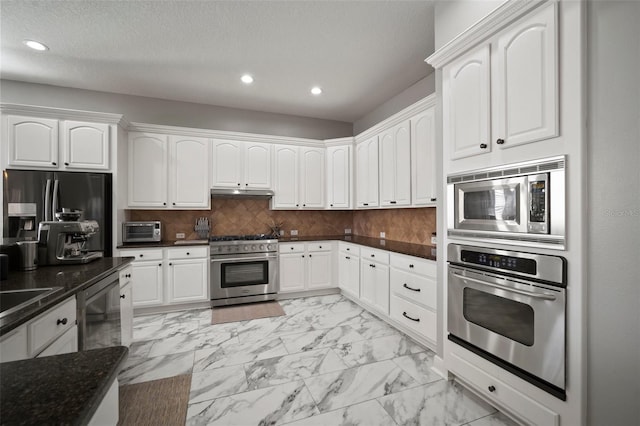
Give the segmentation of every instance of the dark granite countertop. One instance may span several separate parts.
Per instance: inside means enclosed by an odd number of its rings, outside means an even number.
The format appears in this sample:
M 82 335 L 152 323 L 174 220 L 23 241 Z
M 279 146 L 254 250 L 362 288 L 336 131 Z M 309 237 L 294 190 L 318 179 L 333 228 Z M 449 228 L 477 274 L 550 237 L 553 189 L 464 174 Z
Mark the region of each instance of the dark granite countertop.
M 46 424 L 65 425 L 81 425 L 89 422 L 121 369 L 121 364 L 127 359 L 128 349 L 122 346 L 119 346 L 4 363 L 0 363 L 0 424 L 42 425 Z
M 173 247 L 177 247 L 193 245 L 208 245 L 210 241 L 206 240 L 168 240 L 164 241 L 157 242 L 135 243 L 123 243 L 115 248 L 119 249 L 142 248 L 156 248 Z
M 390 240 L 352 235 L 334 235 L 332 236 L 313 236 L 295 237 L 279 238 L 279 242 L 296 242 L 319 241 L 343 241 L 383 250 L 422 258 L 430 260 L 436 261 L 436 247 L 428 245 L 417 244 Z
M 31 271 L 10 271 L 7 280 L 0 281 L 0 291 L 41 288 L 60 287 L 60 290 L 21 310 L 0 319 L 0 335 L 4 334 L 50 308 L 124 267 L 135 259 L 131 257 L 115 257 L 113 258 L 101 258 L 85 264 L 73 265 L 57 265 L 43 266 Z

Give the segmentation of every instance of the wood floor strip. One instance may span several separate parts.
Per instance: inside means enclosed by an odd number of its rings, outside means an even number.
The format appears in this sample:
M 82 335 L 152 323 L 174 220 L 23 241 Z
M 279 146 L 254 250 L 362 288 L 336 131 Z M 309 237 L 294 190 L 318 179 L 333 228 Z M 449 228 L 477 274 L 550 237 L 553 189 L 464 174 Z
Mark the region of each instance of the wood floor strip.
M 118 425 L 127 426 L 155 426 L 159 425 L 168 426 L 181 426 L 185 424 L 191 384 L 191 374 L 135 384 L 120 386 L 119 393 L 120 400 L 119 407 L 119 420 Z
M 212 324 L 217 324 L 242 321 L 263 318 L 281 316 L 286 315 L 280 304 L 276 301 L 268 301 L 270 302 L 266 302 L 220 307 L 216 307 L 212 309 Z

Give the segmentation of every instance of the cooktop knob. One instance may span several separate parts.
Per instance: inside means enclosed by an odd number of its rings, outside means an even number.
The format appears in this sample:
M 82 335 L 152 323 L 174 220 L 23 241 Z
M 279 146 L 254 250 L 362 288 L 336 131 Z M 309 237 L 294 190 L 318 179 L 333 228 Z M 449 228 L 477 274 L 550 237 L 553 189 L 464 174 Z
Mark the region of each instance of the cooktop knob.
M 242 248 L 246 251 L 250 250 L 249 249 L 249 245 L 246 245 Z
M 260 244 L 259 247 L 260 250 L 265 250 L 265 246 L 264 244 Z
M 251 248 L 251 249 L 255 251 L 257 249 L 256 245 L 252 245 Z

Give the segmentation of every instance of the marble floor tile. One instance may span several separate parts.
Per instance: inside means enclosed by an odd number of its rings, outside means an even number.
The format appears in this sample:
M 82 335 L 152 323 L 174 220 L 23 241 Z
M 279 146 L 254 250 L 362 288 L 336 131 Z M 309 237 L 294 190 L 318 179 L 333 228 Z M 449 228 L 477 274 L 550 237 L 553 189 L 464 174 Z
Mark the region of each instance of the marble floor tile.
M 434 353 L 430 351 L 427 351 L 399 357 L 393 359 L 393 362 L 406 372 L 420 384 L 425 384 L 440 380 L 444 380 L 443 377 L 432 370 Z
M 226 332 L 214 333 L 203 335 L 197 334 L 195 331 L 190 333 L 179 333 L 160 340 L 155 340 L 149 352 L 148 356 L 153 357 L 184 352 L 191 352 L 198 350 L 237 344 L 238 340 L 234 333 Z
M 180 334 L 195 332 L 199 327 L 199 321 L 185 321 L 183 322 L 178 322 L 168 323 L 166 322 L 162 324 L 134 328 L 133 333 L 133 341 L 144 341 L 165 339 Z
M 260 360 L 287 355 L 288 353 L 279 337 L 268 337 L 259 340 L 214 347 L 195 351 L 194 372 L 234 365 L 238 365 L 253 362 Z
M 252 320 L 238 326 L 237 330 L 238 338 L 241 342 L 249 342 L 264 338 L 266 336 L 279 336 L 309 331 L 314 330 L 309 322 L 302 314 L 297 315 L 276 317 Z
M 193 352 L 188 352 L 184 353 L 176 354 L 152 358 L 148 358 L 132 357 L 128 358 L 118 377 L 120 385 L 144 382 L 185 374 L 191 374 L 194 360 L 194 356 Z
M 151 326 L 160 325 L 164 322 L 165 314 L 152 314 L 154 315 L 149 315 L 135 316 L 133 319 L 133 328 L 142 327 L 146 327 Z
M 318 411 L 310 394 L 302 381 L 296 381 L 277 386 L 247 392 L 198 403 L 190 404 L 187 412 L 186 425 L 222 425 L 226 426 L 269 425 L 278 425 L 315 415 Z
M 500 412 L 497 412 L 493 414 L 471 422 L 464 424 L 467 426 L 518 426 L 518 424 Z
M 387 360 L 337 372 L 322 375 L 305 379 L 308 388 L 315 400 L 320 411 L 324 412 L 333 410 L 376 398 L 406 389 L 418 385 L 411 377 L 390 360 Z
M 360 340 L 365 340 L 362 336 L 354 330 L 351 326 L 346 325 L 328 329 L 316 330 L 307 332 L 287 335 L 281 337 L 282 340 L 289 353 L 293 353 L 335 346 Z
M 172 312 L 166 314 L 165 322 L 172 322 L 195 321 L 207 321 L 211 324 L 212 316 L 212 312 L 210 308 L 205 309 L 196 309 L 188 310 L 184 311 Z
M 287 424 L 287 426 L 388 426 L 395 425 L 394 421 L 386 412 L 377 401 L 372 400 L 321 414 L 296 421 Z
M 359 315 L 348 321 L 343 324 L 351 326 L 366 339 L 388 336 L 388 335 L 399 334 L 398 331 L 387 323 L 381 320 L 369 312 L 363 310 Z
M 233 366 L 193 373 L 191 383 L 189 402 L 192 403 L 200 402 L 234 394 L 244 392 L 248 389 L 244 367 L 240 366 Z
M 335 348 L 337 354 L 350 367 L 394 358 L 414 353 L 423 352 L 425 349 L 406 336 L 398 334 L 353 342 L 340 345 Z
M 129 358 L 134 357 L 147 357 L 152 345 L 153 345 L 154 341 L 133 341 L 130 346 L 128 356 Z
M 347 367 L 331 349 L 321 349 L 319 350 L 302 352 L 284 356 L 266 359 L 249 364 L 245 364 L 245 368 L 249 389 L 257 389 L 302 379 L 327 373 L 346 369 Z
M 459 425 L 476 420 L 496 412 L 494 408 L 482 401 L 455 382 L 443 380 L 378 398 L 383 407 L 398 425 L 414 425 L 435 426 L 453 424 Z

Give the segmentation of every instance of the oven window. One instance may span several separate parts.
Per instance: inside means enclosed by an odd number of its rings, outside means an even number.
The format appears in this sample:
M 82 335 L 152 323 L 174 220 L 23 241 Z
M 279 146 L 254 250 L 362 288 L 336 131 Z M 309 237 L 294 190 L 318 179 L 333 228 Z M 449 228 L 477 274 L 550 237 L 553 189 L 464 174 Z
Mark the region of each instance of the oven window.
M 503 221 L 517 221 L 517 208 L 518 204 L 516 187 L 503 187 L 482 191 L 464 192 L 464 219 Z
M 268 284 L 268 260 L 262 261 L 251 261 L 235 263 L 221 263 L 221 288 L 227 288 L 261 284 Z
M 466 320 L 491 331 L 528 346 L 534 346 L 534 309 L 529 305 L 467 287 L 464 291 L 463 302 L 463 314 Z

